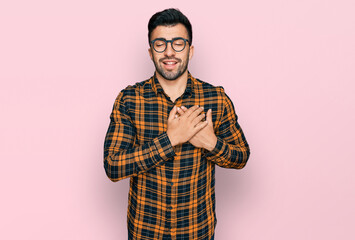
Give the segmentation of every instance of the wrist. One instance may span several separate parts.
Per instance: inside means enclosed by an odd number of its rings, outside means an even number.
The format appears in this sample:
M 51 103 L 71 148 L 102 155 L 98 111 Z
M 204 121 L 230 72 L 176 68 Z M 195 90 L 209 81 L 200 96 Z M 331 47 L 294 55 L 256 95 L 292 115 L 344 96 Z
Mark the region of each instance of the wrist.
M 217 142 L 217 138 L 218 137 L 214 136 L 209 144 L 205 146 L 205 149 L 211 152 L 216 146 Z
M 167 133 L 167 134 L 167 135 L 169 139 L 171 144 L 173 147 L 177 145 L 178 145 L 178 141 L 172 136 L 173 135 L 168 132 Z

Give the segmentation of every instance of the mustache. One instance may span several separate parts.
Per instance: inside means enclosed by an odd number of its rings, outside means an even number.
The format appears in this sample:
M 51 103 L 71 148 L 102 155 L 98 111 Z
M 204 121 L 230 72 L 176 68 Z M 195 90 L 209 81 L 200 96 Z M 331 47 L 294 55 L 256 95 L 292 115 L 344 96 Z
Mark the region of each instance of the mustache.
M 161 62 L 165 60 L 174 60 L 178 62 L 181 62 L 182 60 L 178 58 L 172 57 L 166 57 L 162 58 L 158 61 Z

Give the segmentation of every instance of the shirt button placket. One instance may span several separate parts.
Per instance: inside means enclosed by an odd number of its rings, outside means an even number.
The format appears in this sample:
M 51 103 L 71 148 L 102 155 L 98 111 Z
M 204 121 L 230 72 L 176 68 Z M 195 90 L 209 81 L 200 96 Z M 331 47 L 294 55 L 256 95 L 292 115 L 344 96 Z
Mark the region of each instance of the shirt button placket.
M 174 187 L 174 183 L 172 182 L 167 183 L 170 185 L 171 189 L 172 197 L 171 202 L 171 206 L 170 204 L 169 209 L 171 213 L 171 229 L 170 231 L 172 240 L 175 240 L 176 238 L 176 229 L 177 225 L 176 218 L 177 220 L 176 209 L 176 190 L 178 190 Z
M 171 229 L 171 238 L 172 240 L 176 240 L 176 231 L 173 227 L 173 229 Z

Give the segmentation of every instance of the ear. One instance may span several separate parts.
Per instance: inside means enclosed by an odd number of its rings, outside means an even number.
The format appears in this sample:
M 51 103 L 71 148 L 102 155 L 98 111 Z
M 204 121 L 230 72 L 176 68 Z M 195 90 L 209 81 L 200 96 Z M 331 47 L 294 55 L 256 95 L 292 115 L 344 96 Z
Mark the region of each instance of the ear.
M 149 47 L 148 52 L 151 59 L 152 60 L 153 60 L 152 51 L 151 47 L 150 49 Z
M 194 53 L 194 47 L 192 44 L 189 49 L 189 61 L 191 59 Z

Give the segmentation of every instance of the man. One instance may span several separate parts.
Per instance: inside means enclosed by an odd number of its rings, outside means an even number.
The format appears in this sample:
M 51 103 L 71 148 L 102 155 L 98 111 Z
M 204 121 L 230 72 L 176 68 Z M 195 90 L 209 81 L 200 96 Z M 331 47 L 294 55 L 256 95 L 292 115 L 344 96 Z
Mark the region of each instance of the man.
M 216 87 L 195 78 L 186 70 L 194 51 L 192 44 L 192 31 L 190 21 L 177 9 L 167 9 L 152 16 L 148 24 L 149 54 L 156 68 L 155 74 L 149 79 L 126 88 L 120 92 L 114 104 L 110 123 L 104 145 L 104 165 L 107 176 L 114 182 L 130 176 L 130 186 L 128 206 L 128 239 L 214 239 L 214 232 L 216 224 L 215 205 L 215 164 L 225 168 L 244 168 L 249 156 L 249 147 L 237 120 L 232 102 L 224 92 L 223 87 Z

